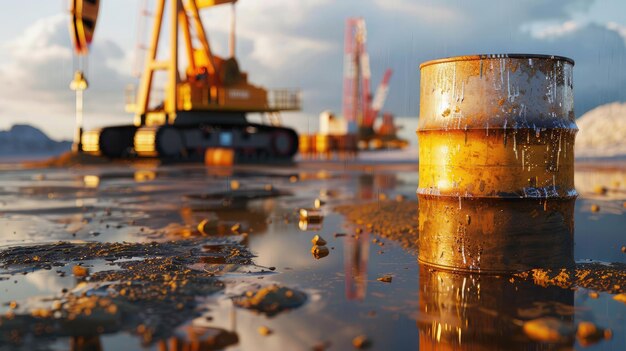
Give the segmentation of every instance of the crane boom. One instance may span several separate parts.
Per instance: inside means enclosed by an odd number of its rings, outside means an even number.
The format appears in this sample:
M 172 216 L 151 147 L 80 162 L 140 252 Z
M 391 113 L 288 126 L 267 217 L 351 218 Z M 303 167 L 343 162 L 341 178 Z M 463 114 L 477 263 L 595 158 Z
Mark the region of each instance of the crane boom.
M 379 113 L 382 109 L 386 100 L 388 94 L 389 88 L 389 83 L 392 73 L 392 71 L 389 67 L 385 72 L 383 79 L 378 87 L 374 98 L 371 106 L 370 113 L 365 124 L 372 127 Z

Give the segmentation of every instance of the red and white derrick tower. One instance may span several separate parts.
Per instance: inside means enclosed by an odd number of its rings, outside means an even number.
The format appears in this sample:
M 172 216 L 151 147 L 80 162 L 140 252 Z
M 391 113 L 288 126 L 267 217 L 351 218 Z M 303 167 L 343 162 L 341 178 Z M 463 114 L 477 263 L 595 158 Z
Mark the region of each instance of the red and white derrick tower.
M 345 32 L 344 55 L 343 116 L 347 121 L 349 134 L 359 134 L 359 139 L 368 139 L 374 135 L 373 126 L 377 116 L 384 104 L 387 94 L 389 81 L 392 73 L 391 69 L 387 69 L 373 101 L 370 88 L 371 73 L 368 54 L 366 48 L 367 33 L 364 18 L 347 18 Z

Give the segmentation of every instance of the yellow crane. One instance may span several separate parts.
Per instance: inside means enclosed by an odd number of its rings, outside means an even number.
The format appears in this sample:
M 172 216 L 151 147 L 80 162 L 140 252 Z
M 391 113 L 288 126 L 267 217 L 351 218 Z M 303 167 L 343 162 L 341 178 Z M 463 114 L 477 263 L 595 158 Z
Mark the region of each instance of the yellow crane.
M 151 36 L 136 99 L 132 99 L 126 109 L 135 113 L 134 124 L 108 127 L 82 133 L 81 139 L 83 152 L 115 158 L 122 157 L 151 157 L 201 159 L 208 148 L 228 148 L 234 150 L 236 159 L 257 161 L 263 159 L 290 160 L 298 149 L 298 136 L 292 129 L 279 126 L 278 113 L 282 111 L 295 111 L 300 109 L 300 91 L 295 89 L 269 90 L 249 83 L 247 72 L 241 71 L 235 55 L 235 4 L 238 0 L 156 0 Z M 216 55 L 212 51 L 200 13 L 202 9 L 218 6 L 231 3 L 232 11 L 229 58 L 223 58 Z M 73 17 L 71 29 L 77 54 L 84 54 L 93 35 L 99 6 L 99 0 L 72 0 Z M 167 75 L 164 98 L 155 102 L 155 74 L 160 71 Z M 271 125 L 250 123 L 246 119 L 246 113 L 262 113 L 269 117 Z M 163 28 L 169 33 L 169 47 L 163 52 L 160 44 L 163 36 Z M 187 67 L 183 70 L 179 69 L 181 51 L 184 51 Z M 77 10 L 94 7 L 95 11 L 86 12 Z

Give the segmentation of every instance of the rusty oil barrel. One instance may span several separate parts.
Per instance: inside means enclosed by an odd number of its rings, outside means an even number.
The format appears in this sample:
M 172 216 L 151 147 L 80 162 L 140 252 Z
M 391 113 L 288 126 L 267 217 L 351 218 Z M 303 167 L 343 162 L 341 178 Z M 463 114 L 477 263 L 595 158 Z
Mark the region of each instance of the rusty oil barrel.
M 419 141 L 419 260 L 424 263 L 446 269 L 492 273 L 519 271 L 537 267 L 565 267 L 573 264 L 573 215 L 576 192 L 574 186 L 574 143 L 577 130 L 573 106 L 573 60 L 555 56 L 510 54 L 463 56 L 429 61 L 421 65 L 420 116 L 417 133 Z

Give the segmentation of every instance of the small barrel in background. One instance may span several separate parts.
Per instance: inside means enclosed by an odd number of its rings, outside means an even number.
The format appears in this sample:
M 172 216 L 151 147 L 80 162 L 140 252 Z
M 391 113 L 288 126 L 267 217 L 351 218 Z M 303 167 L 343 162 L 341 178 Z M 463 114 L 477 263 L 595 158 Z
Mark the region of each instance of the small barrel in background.
M 573 264 L 573 213 L 576 194 L 574 187 L 574 140 L 577 131 L 573 106 L 573 61 L 562 56 L 517 55 L 484 55 L 455 57 L 427 62 L 421 65 L 420 118 L 417 132 L 419 140 L 419 258 L 422 262 L 443 268 L 498 273 L 524 270 L 536 267 L 563 267 Z
M 299 137 L 299 153 L 302 155 L 306 156 L 310 155 L 313 151 L 313 141 L 310 135 L 306 134 L 300 134 Z

